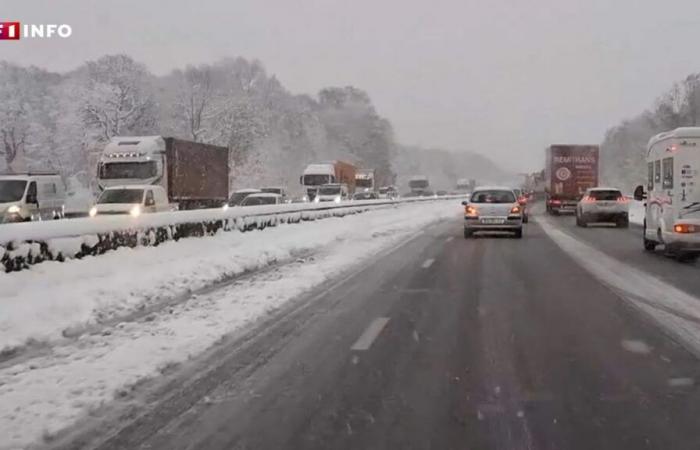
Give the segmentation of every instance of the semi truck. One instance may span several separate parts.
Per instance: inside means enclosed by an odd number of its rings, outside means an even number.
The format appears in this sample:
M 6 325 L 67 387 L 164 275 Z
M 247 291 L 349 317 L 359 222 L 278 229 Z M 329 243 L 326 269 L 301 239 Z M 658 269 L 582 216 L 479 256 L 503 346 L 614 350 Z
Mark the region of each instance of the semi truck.
M 409 183 L 410 192 L 414 194 L 421 194 L 427 191 L 430 185 L 428 177 L 423 175 L 416 175 L 409 179 Z
M 188 141 L 171 137 L 153 136 L 136 136 L 134 137 L 116 137 L 111 139 L 104 148 L 98 164 L 97 183 L 100 190 L 114 186 L 137 185 L 159 185 L 165 189 L 170 203 L 178 209 L 194 209 L 220 206 L 228 200 L 229 172 L 229 148 L 197 142 Z
M 356 190 L 366 192 L 372 192 L 376 190 L 375 179 L 376 181 L 376 173 L 374 169 L 361 169 L 356 172 L 355 179 Z
M 574 212 L 579 201 L 587 188 L 598 186 L 599 152 L 599 145 L 551 145 L 546 149 L 545 166 L 545 196 L 547 212 L 555 215 L 565 211 Z
M 300 183 L 303 187 L 307 201 L 313 201 L 320 186 L 328 184 L 343 184 L 347 186 L 348 194 L 351 195 L 355 192 L 357 168 L 353 164 L 341 161 L 332 161 L 328 162 L 308 164 L 300 178 Z

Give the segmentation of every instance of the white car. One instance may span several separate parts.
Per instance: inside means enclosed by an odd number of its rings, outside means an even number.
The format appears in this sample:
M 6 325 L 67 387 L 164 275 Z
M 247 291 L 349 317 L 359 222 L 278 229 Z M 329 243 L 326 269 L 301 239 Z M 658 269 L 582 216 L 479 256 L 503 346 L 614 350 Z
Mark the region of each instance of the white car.
M 245 198 L 250 195 L 255 194 L 262 193 L 261 189 L 248 188 L 246 189 L 240 189 L 234 192 L 231 196 L 228 202 L 228 206 L 240 206 Z
M 518 203 L 515 193 L 509 187 L 479 187 L 474 190 L 469 200 L 461 203 L 465 206 L 464 219 L 464 238 L 470 238 L 476 232 L 488 231 L 507 232 L 512 232 L 516 238 L 521 238 L 523 230 L 523 208 Z
M 340 202 L 348 199 L 349 195 L 347 185 L 339 183 L 323 184 L 318 189 L 314 201 L 315 203 L 324 202 L 331 202 L 340 203 Z
M 96 204 L 89 212 L 90 217 L 105 215 L 130 215 L 133 217 L 137 217 L 145 213 L 149 213 L 169 211 L 172 209 L 170 205 L 164 188 L 156 185 L 128 185 L 124 186 L 117 186 L 106 188 L 99 197 Z
M 576 212 L 576 223 L 578 226 L 585 227 L 590 223 L 610 222 L 614 223 L 619 227 L 627 228 L 629 225 L 629 200 L 622 193 L 619 189 L 606 187 L 596 187 L 587 189 L 584 195 L 577 205 Z
M 243 207 L 248 206 L 271 205 L 284 203 L 284 199 L 281 195 L 273 193 L 256 193 L 248 195 L 239 205 Z

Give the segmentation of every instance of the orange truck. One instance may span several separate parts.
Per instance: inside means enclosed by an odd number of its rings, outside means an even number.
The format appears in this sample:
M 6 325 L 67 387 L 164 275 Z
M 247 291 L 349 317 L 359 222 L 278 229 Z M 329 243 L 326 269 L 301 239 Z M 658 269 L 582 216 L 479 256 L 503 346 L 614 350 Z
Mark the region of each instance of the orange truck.
M 335 161 L 309 164 L 305 169 L 300 179 L 300 183 L 304 187 L 304 191 L 308 201 L 313 201 L 319 187 L 326 184 L 338 183 L 346 185 L 350 195 L 354 194 L 356 183 L 356 177 L 357 167 L 349 162 Z

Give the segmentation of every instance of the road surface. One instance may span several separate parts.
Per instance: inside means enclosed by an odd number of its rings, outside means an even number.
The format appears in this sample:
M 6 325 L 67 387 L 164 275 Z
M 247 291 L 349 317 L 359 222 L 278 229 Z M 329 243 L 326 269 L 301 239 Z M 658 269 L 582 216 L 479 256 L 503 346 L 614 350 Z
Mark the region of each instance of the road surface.
M 700 395 L 697 388 L 700 364 L 696 356 L 589 272 L 546 233 L 544 219 L 534 217 L 521 240 L 490 237 L 464 240 L 460 220 L 439 223 L 345 279 L 312 293 L 243 344 L 237 343 L 201 361 L 202 370 L 195 379 L 184 378 L 156 403 L 101 443 L 97 448 L 204 449 L 700 449 Z M 548 224 L 626 265 L 650 273 L 688 293 L 700 292 L 699 266 L 682 264 L 641 250 L 640 229 L 575 228 L 572 216 L 546 219 Z

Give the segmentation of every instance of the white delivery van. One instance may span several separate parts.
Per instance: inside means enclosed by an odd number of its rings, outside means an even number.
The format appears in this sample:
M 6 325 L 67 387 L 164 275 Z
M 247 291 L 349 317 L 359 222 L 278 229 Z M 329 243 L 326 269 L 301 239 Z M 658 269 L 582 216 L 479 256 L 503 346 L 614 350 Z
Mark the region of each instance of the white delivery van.
M 17 174 L 0 174 L 0 223 L 58 219 L 63 217 L 66 194 L 65 186 L 61 178 L 57 173 L 49 172 L 29 172 Z
M 700 187 L 698 173 L 700 169 L 700 127 L 683 127 L 654 136 L 649 141 L 647 155 L 647 191 L 641 185 L 636 188 L 634 195 L 636 200 L 646 199 L 644 225 L 644 249 L 651 251 L 658 245 L 663 245 L 666 253 L 676 256 L 679 260 L 694 259 L 700 256 Z
M 168 202 L 166 191 L 163 187 L 156 185 L 129 185 L 125 186 L 114 186 L 106 188 L 99 197 L 96 204 L 89 212 L 90 217 L 109 215 L 130 215 L 133 217 L 137 217 L 145 213 L 150 213 L 163 212 L 172 210 L 171 206 Z

